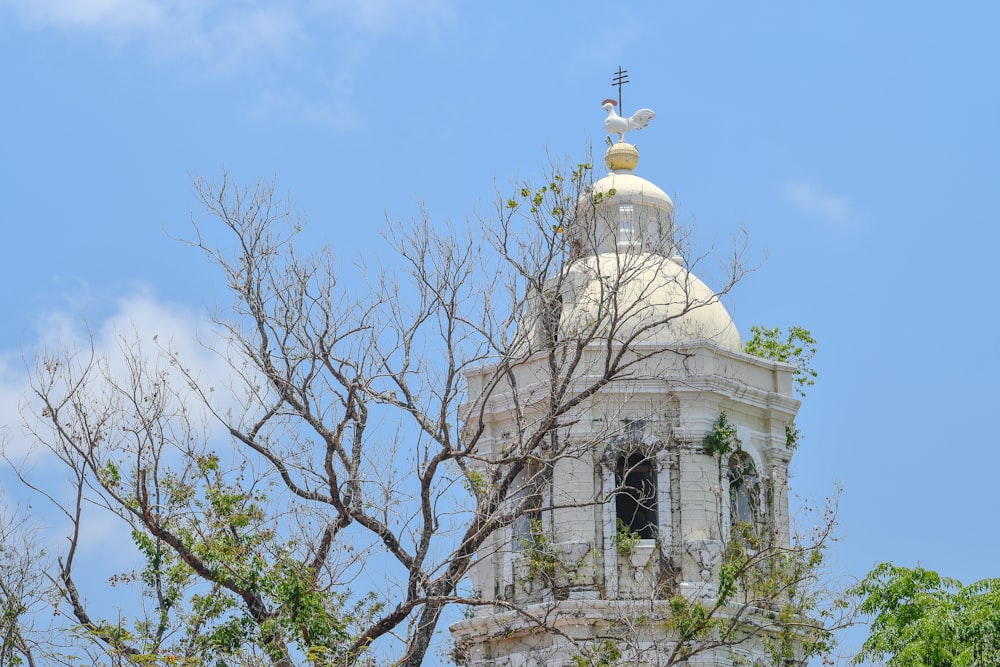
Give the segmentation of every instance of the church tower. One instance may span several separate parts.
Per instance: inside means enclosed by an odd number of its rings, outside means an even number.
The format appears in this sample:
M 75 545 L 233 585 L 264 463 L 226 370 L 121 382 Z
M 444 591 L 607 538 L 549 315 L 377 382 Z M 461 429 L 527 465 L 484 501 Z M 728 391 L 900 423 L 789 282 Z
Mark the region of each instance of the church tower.
M 541 665 L 751 665 L 774 646 L 771 624 L 776 609 L 759 609 L 732 590 L 723 565 L 734 547 L 744 553 L 789 543 L 787 478 L 798 400 L 792 396 L 792 367 L 743 353 L 739 332 L 717 294 L 693 274 L 674 226 L 674 204 L 662 189 L 636 174 L 638 150 L 622 140 L 610 146 L 604 159 L 609 172 L 582 192 L 572 223 L 563 231 L 571 251 L 519 327 L 525 346 L 539 348 L 590 336 L 572 349 L 580 361 L 568 382 L 584 385 L 600 375 L 610 356 L 625 360 L 624 370 L 572 409 L 556 434 L 565 444 L 556 457 L 539 450 L 537 461 L 523 469 L 511 495 L 522 511 L 479 550 L 470 576 L 475 595 L 488 604 L 473 607 L 472 616 L 451 626 L 459 662 L 472 667 L 515 667 Z M 495 456 L 502 456 L 531 408 L 511 384 L 475 409 L 491 435 Z M 551 383 L 552 356 L 528 351 L 511 373 L 520 388 Z M 481 393 L 496 369 L 483 367 L 466 372 L 471 398 Z M 701 613 L 719 624 L 693 627 Z

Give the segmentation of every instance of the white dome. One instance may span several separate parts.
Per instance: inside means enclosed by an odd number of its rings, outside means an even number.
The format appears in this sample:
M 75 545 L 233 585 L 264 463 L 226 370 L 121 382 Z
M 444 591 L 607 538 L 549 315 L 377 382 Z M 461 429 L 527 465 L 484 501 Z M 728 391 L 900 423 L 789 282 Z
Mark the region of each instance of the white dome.
M 596 334 L 600 338 L 610 338 L 622 344 L 648 343 L 662 345 L 707 342 L 729 350 L 742 350 L 741 338 L 729 314 L 713 291 L 681 265 L 674 240 L 673 202 L 661 188 L 631 172 L 638 161 L 638 151 L 631 145 L 620 142 L 609 148 L 605 160 L 612 172 L 595 182 L 577 201 L 575 221 L 566 229 L 573 258 L 563 269 L 562 275 L 548 286 L 558 293 L 558 337 L 565 339 Z M 546 317 L 554 293 L 540 300 L 534 311 L 535 322 L 530 327 L 540 336 Z
M 607 196 L 610 191 L 615 190 L 615 196 L 632 199 L 636 197 L 649 199 L 650 203 L 660 204 L 663 208 L 673 210 L 673 203 L 669 196 L 660 188 L 651 182 L 626 170 L 618 170 L 607 175 L 596 181 L 592 186 L 593 193 L 599 192 Z
M 673 254 L 673 201 L 659 187 L 627 170 L 620 169 L 597 180 L 577 202 L 576 219 L 569 231 L 570 242 L 584 253 L 591 252 L 599 253 L 626 249 L 630 252 L 652 252 L 668 255 Z
M 562 336 L 571 337 L 597 326 L 600 337 L 612 336 L 618 342 L 668 344 L 707 341 L 729 350 L 742 350 L 742 345 L 738 331 L 725 307 L 711 289 L 675 261 L 654 253 L 601 253 L 576 259 L 566 268 L 559 328 Z

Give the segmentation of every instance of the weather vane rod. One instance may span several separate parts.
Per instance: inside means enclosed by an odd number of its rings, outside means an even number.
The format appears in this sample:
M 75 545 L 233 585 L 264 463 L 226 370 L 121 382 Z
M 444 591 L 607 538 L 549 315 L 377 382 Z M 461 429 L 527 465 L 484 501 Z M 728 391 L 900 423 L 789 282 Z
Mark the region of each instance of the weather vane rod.
M 628 76 L 628 72 L 620 66 L 619 67 L 613 79 L 613 85 L 618 87 L 618 106 L 619 112 L 624 112 L 622 104 L 622 85 L 629 83 Z

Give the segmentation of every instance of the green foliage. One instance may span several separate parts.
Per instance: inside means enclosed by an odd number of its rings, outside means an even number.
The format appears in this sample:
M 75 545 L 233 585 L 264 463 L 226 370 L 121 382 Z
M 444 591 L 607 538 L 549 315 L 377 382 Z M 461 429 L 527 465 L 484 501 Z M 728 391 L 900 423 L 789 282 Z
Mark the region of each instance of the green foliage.
M 550 581 L 554 578 L 557 572 L 563 565 L 552 539 L 544 533 L 541 519 L 531 519 L 530 524 L 530 536 L 523 541 L 521 546 L 528 559 L 528 576 L 532 579 L 540 576 Z
M 744 345 L 744 351 L 755 356 L 793 365 L 796 369 L 793 373 L 793 380 L 796 390 L 801 396 L 805 396 L 804 388 L 813 385 L 818 374 L 810 365 L 816 352 L 816 341 L 807 329 L 796 326 L 790 327 L 784 337 L 781 328 L 766 328 L 756 325 L 751 327 L 752 337 Z
M 465 469 L 465 484 L 466 488 L 469 492 L 477 497 L 481 497 L 488 489 L 488 482 L 481 472 L 471 468 Z
M 823 552 L 820 546 L 796 546 L 784 548 L 763 540 L 744 523 L 734 528 L 739 538 L 729 541 L 718 571 L 719 586 L 716 600 L 710 604 L 707 600 L 676 595 L 669 600 L 670 614 L 665 626 L 676 633 L 683 644 L 680 654 L 693 655 L 700 644 L 707 642 L 735 643 L 739 631 L 720 610 L 729 609 L 768 610 L 769 628 L 759 636 L 771 659 L 768 664 L 783 665 L 826 654 L 832 648 L 833 636 L 824 623 L 829 619 L 828 612 L 820 607 L 819 597 L 810 591 L 807 584 L 816 578 L 823 561 Z
M 594 205 L 602 204 L 604 200 L 612 197 L 617 194 L 617 190 L 615 188 L 611 188 L 605 193 L 601 192 L 597 192 L 593 194 L 592 200 Z
M 816 579 L 824 563 L 824 552 L 821 546 L 794 545 L 790 547 L 777 547 L 770 535 L 762 535 L 747 523 L 740 523 L 734 529 L 734 538 L 728 544 L 720 569 L 717 605 L 741 605 L 770 610 L 771 628 L 760 638 L 771 659 L 771 664 L 780 665 L 827 654 L 832 650 L 834 642 L 833 634 L 829 627 L 836 611 L 845 609 L 845 600 L 826 591 L 818 593 L 811 585 Z M 709 631 L 725 633 L 725 624 L 719 626 L 715 618 L 702 622 L 699 611 L 686 609 L 688 627 L 701 621 L 700 637 Z
M 795 450 L 798 446 L 801 435 L 800 430 L 793 424 L 785 424 L 786 448 L 790 450 Z
M 709 636 L 714 626 L 721 622 L 712 618 L 711 610 L 703 603 L 695 599 L 690 599 L 682 595 L 675 595 L 669 600 L 670 616 L 665 624 L 668 629 L 675 630 L 681 642 L 691 642 L 700 638 Z
M 589 189 L 594 165 L 590 163 L 580 163 L 572 168 L 568 177 L 557 171 L 550 173 L 543 184 L 524 183 L 501 202 L 505 217 L 519 216 L 531 221 L 532 225 L 556 248 L 570 256 L 577 256 L 580 252 L 581 239 L 566 234 L 575 219 L 578 201 Z
M 140 572 L 116 576 L 115 583 L 139 582 L 153 612 L 145 618 L 96 621 L 94 627 L 80 630 L 108 646 L 109 655 L 127 653 L 133 664 L 214 665 L 242 664 L 249 651 L 260 650 L 276 661 L 292 646 L 315 667 L 345 663 L 347 650 L 357 633 L 357 625 L 368 622 L 381 608 L 374 595 L 354 600 L 349 590 L 330 590 L 306 561 L 309 553 L 281 536 L 266 509 L 272 500 L 264 490 L 241 487 L 238 476 L 224 469 L 217 454 L 194 455 L 180 473 L 164 469 L 159 480 L 160 504 L 156 507 L 158 524 L 181 543 L 171 546 L 144 526 L 133 529 L 131 536 L 145 562 Z M 109 461 L 101 469 L 101 481 L 108 488 L 132 488 L 142 476 L 125 479 L 127 467 Z M 251 609 L 246 601 L 251 596 L 259 600 L 259 609 Z M 189 561 L 193 559 L 208 572 L 196 572 Z
M 630 557 L 634 551 L 641 538 L 640 534 L 631 530 L 629 526 L 621 519 L 617 519 L 616 524 L 616 531 L 614 539 L 616 550 L 619 555 L 624 558 Z
M 558 222 L 550 227 L 553 232 L 560 233 L 563 229 L 561 222 L 565 221 L 567 216 L 575 207 L 576 187 L 584 185 L 592 170 L 592 164 L 582 163 L 572 170 L 570 181 L 575 187 L 567 189 L 564 182 L 566 177 L 559 173 L 552 174 L 548 183 L 537 187 L 523 185 L 515 196 L 507 198 L 504 204 L 506 208 L 515 211 L 525 205 L 532 215 L 549 215 Z
M 593 167 L 592 163 L 579 163 L 576 167 L 571 170 L 571 180 L 574 182 L 581 182 L 592 171 Z
M 717 420 L 714 424 L 711 432 L 704 437 L 703 442 L 705 452 L 711 455 L 720 455 L 727 454 L 740 449 L 742 446 L 742 441 L 738 438 L 735 426 L 729 423 L 727 416 L 725 412 L 721 412 Z
M 114 462 L 110 460 L 106 462 L 105 467 L 98 472 L 102 483 L 111 487 L 117 486 L 121 481 L 121 475 Z
M 851 592 L 860 600 L 859 611 L 872 617 L 869 636 L 854 660 L 855 665 L 870 660 L 881 660 L 889 667 L 966 667 L 1000 664 L 1000 579 L 985 579 L 964 587 L 959 581 L 941 576 L 936 572 L 922 568 L 909 568 L 883 563 L 874 568 Z
M 608 639 L 600 642 L 588 648 L 584 655 L 576 655 L 571 658 L 575 667 L 614 667 L 622 657 L 622 653 L 617 643 Z

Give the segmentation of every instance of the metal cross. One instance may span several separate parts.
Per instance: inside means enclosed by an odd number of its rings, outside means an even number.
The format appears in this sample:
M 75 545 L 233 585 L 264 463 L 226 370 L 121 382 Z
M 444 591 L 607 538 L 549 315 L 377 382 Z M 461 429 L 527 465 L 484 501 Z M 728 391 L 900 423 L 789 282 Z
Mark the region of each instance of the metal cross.
M 627 70 L 622 69 L 620 65 L 613 79 L 613 85 L 618 87 L 618 113 L 624 116 L 624 110 L 622 106 L 622 95 L 621 93 L 623 85 L 629 83 Z

